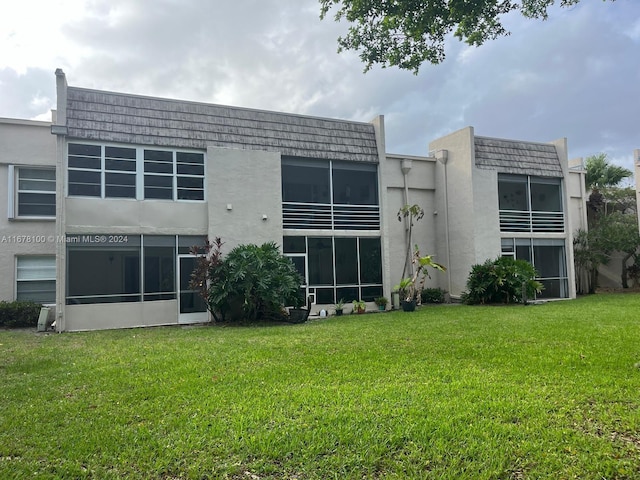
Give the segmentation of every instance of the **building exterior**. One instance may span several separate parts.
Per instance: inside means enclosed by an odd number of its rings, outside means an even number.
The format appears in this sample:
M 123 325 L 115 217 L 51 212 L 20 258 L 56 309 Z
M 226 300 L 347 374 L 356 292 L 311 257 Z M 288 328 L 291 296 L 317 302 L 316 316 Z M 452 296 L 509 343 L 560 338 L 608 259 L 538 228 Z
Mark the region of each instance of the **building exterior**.
M 55 303 L 56 293 L 56 271 L 55 244 L 52 240 L 56 229 L 56 139 L 51 134 L 51 124 L 46 122 L 0 119 L 0 300 L 31 300 L 51 304 Z
M 58 104 L 52 124 L 7 120 L 0 123 L 0 185 L 8 185 L 7 219 L 1 219 L 2 235 L 40 238 L 40 242 L 5 242 L 0 258 L 8 279 L 0 284 L 0 299 L 29 298 L 28 277 L 47 294 L 41 300 L 55 304 L 56 330 L 67 331 L 200 322 L 208 320 L 204 304 L 188 285 L 195 259 L 189 248 L 215 236 L 224 239 L 226 252 L 238 244 L 276 242 L 300 270 L 315 310 L 329 307 L 338 300 L 364 299 L 372 309 L 375 296 L 391 297 L 391 287 L 401 279 L 405 257 L 407 226 L 396 217 L 404 204 L 419 204 L 427 213 L 413 228 L 413 242 L 450 269 L 434 275 L 430 286 L 445 288 L 454 298 L 462 293 L 471 265 L 505 254 L 528 259 L 539 269 L 547 298 L 575 297 L 571 232 L 582 225 L 583 172 L 568 168 L 566 140 L 544 144 L 477 137 L 470 127 L 430 143 L 431 155 L 416 157 L 386 154 L 383 116 L 364 123 L 90 90 L 68 86 L 63 71 L 56 71 Z

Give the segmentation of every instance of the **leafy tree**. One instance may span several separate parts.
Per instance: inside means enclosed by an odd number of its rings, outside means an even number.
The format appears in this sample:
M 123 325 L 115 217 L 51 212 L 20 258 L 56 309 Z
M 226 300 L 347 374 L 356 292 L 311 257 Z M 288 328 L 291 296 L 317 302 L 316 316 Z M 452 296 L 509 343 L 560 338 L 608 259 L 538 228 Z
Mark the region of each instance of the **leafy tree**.
M 590 230 L 596 250 L 604 257 L 604 264 L 608 263 L 611 257 L 614 252 L 620 252 L 624 254 L 621 261 L 621 283 L 623 288 L 628 288 L 628 261 L 632 258 L 636 259 L 638 247 L 640 246 L 640 235 L 638 229 L 637 215 L 624 214 L 618 211 L 609 214 L 601 216 L 596 226 Z
M 436 65 L 445 59 L 445 37 L 452 32 L 461 41 L 474 46 L 480 46 L 486 41 L 510 34 L 501 23 L 501 16 L 513 11 L 520 11 L 524 17 L 547 19 L 549 7 L 555 4 L 555 0 L 356 0 L 320 0 L 321 18 L 325 18 L 333 7 L 338 8 L 334 16 L 336 21 L 344 19 L 351 24 L 346 36 L 338 38 L 339 50 L 358 50 L 367 72 L 375 63 L 385 66 L 397 66 L 417 73 L 421 65 L 426 61 Z M 561 7 L 576 5 L 581 0 L 557 0 Z
M 429 268 L 441 271 L 446 271 L 446 267 L 434 261 L 432 255 L 421 256 L 418 245 L 416 245 L 411 261 L 412 267 L 412 275 L 401 280 L 399 284 L 392 288 L 399 293 L 402 301 L 410 302 L 415 301 L 419 304 L 421 303 L 421 293 L 424 289 L 426 279 L 430 277 Z
M 467 291 L 463 293 L 462 300 L 467 304 L 510 303 L 525 302 L 529 299 L 535 298 L 535 295 L 543 290 L 543 285 L 535 279 L 537 274 L 533 266 L 527 261 L 510 257 L 499 257 L 494 260 L 488 260 L 483 264 L 478 264 L 473 266 L 468 278 L 466 287 Z
M 261 319 L 278 318 L 281 314 L 283 305 L 298 304 L 299 289 L 302 282 L 299 275 L 290 259 L 282 255 L 275 243 L 270 242 L 262 245 L 241 245 L 234 248 L 220 264 L 211 266 L 209 273 L 210 281 L 208 295 L 210 310 L 220 312 L 223 321 L 246 321 L 251 322 Z
M 209 301 L 209 285 L 218 283 L 222 279 L 218 276 L 222 274 L 222 249 L 223 243 L 220 237 L 216 237 L 212 243 L 207 239 L 205 247 L 192 247 L 190 253 L 198 256 L 194 270 L 191 275 L 189 286 L 190 288 L 199 292 L 216 323 L 222 320 L 219 315 L 220 312 L 213 309 Z
M 592 190 L 588 202 L 588 231 L 578 231 L 574 237 L 574 256 L 577 272 L 577 293 L 594 293 L 597 283 L 597 273 L 599 266 L 608 264 L 614 252 L 622 252 L 621 281 L 623 288 L 628 288 L 628 263 L 631 258 L 637 261 L 637 251 L 640 246 L 640 236 L 638 232 L 636 197 L 635 190 L 629 187 L 622 188 L 618 186 L 623 180 L 632 176 L 632 172 L 625 168 L 610 164 L 605 154 L 599 154 L 587 158 L 585 165 L 586 173 L 585 178 L 586 188 Z
M 224 259 L 222 253 L 223 241 L 218 237 L 211 243 L 207 242 L 204 249 L 192 248 L 192 253 L 200 255 L 190 283 L 191 287 L 198 290 L 205 301 L 216 322 L 251 322 L 261 319 L 281 318 L 283 305 L 298 305 L 301 300 L 299 296 L 299 288 L 302 282 L 299 275 L 290 259 L 282 255 L 275 243 L 269 242 L 260 246 L 251 244 L 236 246 Z
M 412 234 L 414 222 L 421 220 L 424 216 L 424 210 L 418 204 L 410 205 L 406 204 L 400 208 L 397 214 L 398 221 L 402 222 L 403 218 L 408 222 L 407 233 L 407 243 L 405 255 L 405 260 L 402 275 L 404 279 L 408 271 L 414 263 L 412 259 L 412 253 L 411 249 L 412 243 Z M 411 269 L 411 274 L 413 274 L 413 269 Z
M 592 190 L 596 189 L 600 190 L 612 187 L 617 187 L 623 180 L 632 176 L 634 174 L 629 170 L 620 166 L 610 164 L 605 153 L 601 153 L 587 158 L 585 162 L 585 171 L 586 169 L 585 181 L 587 189 Z

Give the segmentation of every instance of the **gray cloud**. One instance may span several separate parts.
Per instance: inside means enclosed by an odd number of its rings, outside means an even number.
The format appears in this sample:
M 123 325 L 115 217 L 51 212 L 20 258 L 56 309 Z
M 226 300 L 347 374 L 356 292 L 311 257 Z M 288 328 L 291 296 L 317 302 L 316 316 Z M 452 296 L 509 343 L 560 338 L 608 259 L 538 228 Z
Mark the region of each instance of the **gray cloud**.
M 53 70 L 35 69 L 29 69 L 22 75 L 9 68 L 0 68 L 0 77 L 0 116 L 10 118 L 14 117 L 31 119 L 47 113 L 55 106 L 55 87 L 53 79 Z
M 475 49 L 450 38 L 447 61 L 437 66 L 425 65 L 418 76 L 395 69 L 375 68 L 365 75 L 356 53 L 336 54 L 336 39 L 348 26 L 320 18 L 317 0 L 245 0 L 234 3 L 166 0 L 151 3 L 141 0 L 95 0 L 85 5 L 87 16 L 63 24 L 62 31 L 66 39 L 78 48 L 72 52 L 58 52 L 59 65 L 65 69 L 70 85 L 365 121 L 380 113 L 386 117 L 388 151 L 424 155 L 430 140 L 468 125 L 475 125 L 477 134 L 540 141 L 567 137 L 572 158 L 605 151 L 616 161 L 630 168 L 632 150 L 640 147 L 637 120 L 640 103 L 638 88 L 640 77 L 640 4 L 628 0 L 606 3 L 585 1 L 571 9 L 554 9 L 548 22 L 531 21 L 514 14 L 505 19 L 513 34 Z M 33 99 L 54 98 L 54 79 L 53 68 L 32 69 L 20 77 L 10 69 L 0 70 L 1 87 L 16 94 L 0 98 L 0 115 L 30 117 L 40 113 Z

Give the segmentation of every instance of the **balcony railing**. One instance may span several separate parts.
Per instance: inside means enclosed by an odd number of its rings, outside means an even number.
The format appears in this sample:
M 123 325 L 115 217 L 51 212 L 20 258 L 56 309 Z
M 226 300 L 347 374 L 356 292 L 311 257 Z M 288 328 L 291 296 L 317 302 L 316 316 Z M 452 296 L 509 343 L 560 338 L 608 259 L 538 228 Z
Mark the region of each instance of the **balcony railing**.
M 283 227 L 293 229 L 369 230 L 378 230 L 380 226 L 380 210 L 378 205 L 350 205 L 283 202 Z
M 508 210 L 499 210 L 500 232 L 554 233 L 560 233 L 564 232 L 564 212 L 558 212 L 520 211 Z

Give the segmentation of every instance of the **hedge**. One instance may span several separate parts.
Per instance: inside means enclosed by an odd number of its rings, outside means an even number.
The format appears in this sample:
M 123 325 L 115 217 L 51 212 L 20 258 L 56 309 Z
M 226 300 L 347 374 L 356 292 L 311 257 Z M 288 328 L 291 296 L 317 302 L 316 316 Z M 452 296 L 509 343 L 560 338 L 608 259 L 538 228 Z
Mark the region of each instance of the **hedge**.
M 4 301 L 0 301 L 0 327 L 5 328 L 14 328 L 37 327 L 40 310 L 42 306 L 37 303 L 29 301 L 16 301 L 10 302 Z

